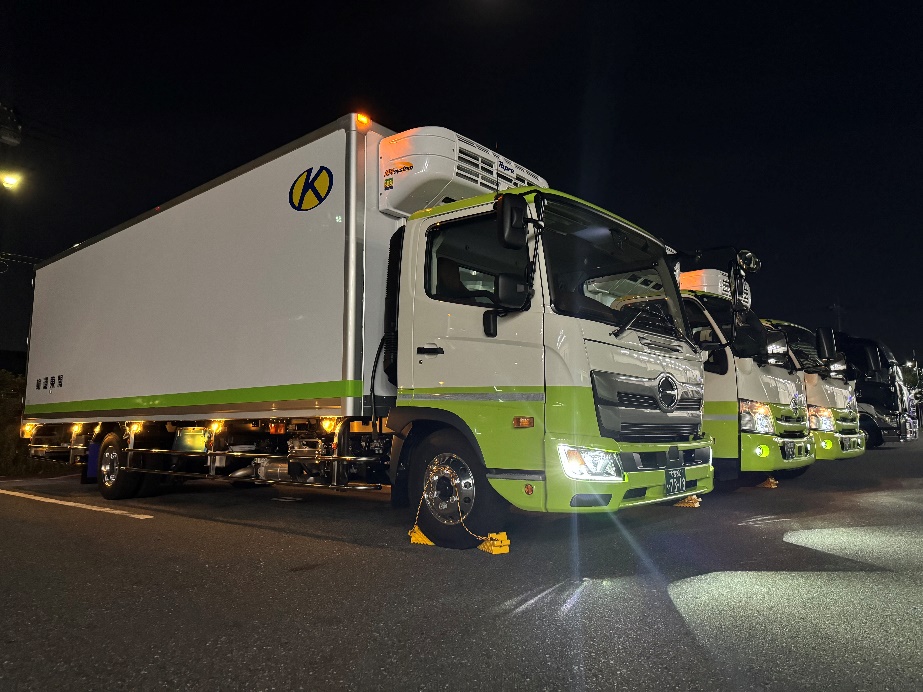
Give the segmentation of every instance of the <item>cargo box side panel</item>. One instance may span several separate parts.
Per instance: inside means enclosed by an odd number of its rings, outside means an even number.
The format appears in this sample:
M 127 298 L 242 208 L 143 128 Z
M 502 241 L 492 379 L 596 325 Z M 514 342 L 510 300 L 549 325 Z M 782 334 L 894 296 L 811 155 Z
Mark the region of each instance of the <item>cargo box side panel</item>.
M 193 412 L 219 414 L 337 407 L 345 397 L 361 395 L 361 383 L 343 380 L 343 311 L 346 187 L 346 134 L 337 130 L 40 269 L 36 276 L 26 415 L 38 419 L 107 412 L 114 418 L 134 411 L 163 414 Z

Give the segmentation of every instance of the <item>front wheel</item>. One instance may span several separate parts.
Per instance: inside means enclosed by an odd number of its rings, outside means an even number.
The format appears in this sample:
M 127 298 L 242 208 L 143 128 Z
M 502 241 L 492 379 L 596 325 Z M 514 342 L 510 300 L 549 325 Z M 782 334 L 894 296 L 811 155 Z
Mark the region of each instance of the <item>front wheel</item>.
M 879 428 L 872 418 L 868 416 L 860 416 L 860 427 L 866 434 L 867 439 L 866 444 L 867 448 L 876 448 L 882 446 L 884 442 L 883 436 Z
M 418 524 L 423 533 L 438 546 L 450 548 L 463 549 L 476 547 L 487 534 L 503 531 L 509 506 L 487 481 L 486 471 L 471 446 L 459 432 L 448 428 L 430 434 L 413 451 L 410 468 L 410 476 L 413 505 L 419 506 Z
M 140 473 L 133 473 L 119 468 L 124 465 L 125 458 L 121 437 L 115 433 L 110 433 L 104 438 L 99 451 L 99 464 L 97 476 L 98 489 L 104 498 L 110 500 L 119 500 L 134 497 L 138 492 L 142 479 Z

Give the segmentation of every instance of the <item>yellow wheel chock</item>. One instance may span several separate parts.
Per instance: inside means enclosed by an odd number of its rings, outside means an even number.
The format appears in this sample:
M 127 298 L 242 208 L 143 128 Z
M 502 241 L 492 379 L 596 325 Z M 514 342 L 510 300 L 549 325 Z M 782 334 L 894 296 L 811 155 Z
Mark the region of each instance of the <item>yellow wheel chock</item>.
M 776 480 L 770 475 L 765 481 L 757 486 L 762 488 L 773 489 L 778 488 L 779 484 L 777 480 Z
M 697 495 L 693 494 L 684 498 L 678 502 L 674 504 L 675 507 L 694 508 L 698 508 L 701 503 L 701 499 Z
M 418 525 L 415 524 L 412 529 L 407 533 L 410 538 L 411 544 L 416 544 L 433 546 L 435 544 L 423 534 Z
M 497 533 L 488 533 L 487 539 L 478 545 L 478 549 L 491 554 L 502 554 L 509 553 L 510 549 L 510 541 L 507 536 L 506 532 L 501 532 Z

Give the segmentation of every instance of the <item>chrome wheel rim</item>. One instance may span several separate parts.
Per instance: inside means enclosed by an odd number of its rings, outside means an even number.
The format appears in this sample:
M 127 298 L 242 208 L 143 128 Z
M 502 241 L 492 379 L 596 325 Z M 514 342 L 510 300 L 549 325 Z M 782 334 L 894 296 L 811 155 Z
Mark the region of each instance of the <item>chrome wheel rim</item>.
M 100 458 L 100 464 L 99 471 L 102 477 L 104 485 L 110 488 L 115 482 L 119 467 L 118 452 L 109 446 L 103 453 Z
M 475 494 L 475 481 L 472 471 L 465 461 L 451 453 L 443 453 L 433 458 L 426 467 L 423 497 L 428 510 L 436 520 L 445 525 L 457 525 L 468 516 L 474 506 Z

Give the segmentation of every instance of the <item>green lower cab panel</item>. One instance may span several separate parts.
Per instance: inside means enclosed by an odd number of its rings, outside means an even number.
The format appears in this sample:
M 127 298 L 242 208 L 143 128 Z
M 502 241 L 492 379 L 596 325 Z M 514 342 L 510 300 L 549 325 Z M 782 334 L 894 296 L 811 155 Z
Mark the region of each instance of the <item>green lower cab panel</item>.
M 811 431 L 815 444 L 815 454 L 817 459 L 827 459 L 831 460 L 853 458 L 864 454 L 866 447 L 865 435 L 861 432 L 853 435 L 847 435 L 831 432 Z
M 523 510 L 540 512 L 545 511 L 546 483 L 544 481 L 500 479 L 489 478 L 489 482 L 494 489 L 512 505 Z
M 745 472 L 751 471 L 770 472 L 782 469 L 798 468 L 806 466 L 815 461 L 814 444 L 813 438 L 809 435 L 798 438 L 783 438 L 772 435 L 740 433 L 740 454 L 741 470 Z
M 611 512 L 623 507 L 677 499 L 693 494 L 703 494 L 713 490 L 713 470 L 710 462 L 684 467 L 687 486 L 686 492 L 668 495 L 666 489 L 666 471 L 662 469 L 635 471 L 626 471 L 622 480 L 615 481 L 575 480 L 566 475 L 560 463 L 557 450 L 558 444 L 604 449 L 618 450 L 620 454 L 635 452 L 668 452 L 671 447 L 676 447 L 680 452 L 708 448 L 710 441 L 691 441 L 671 445 L 666 443 L 646 445 L 632 444 L 619 444 L 607 438 L 571 438 L 549 437 L 546 442 L 545 457 L 547 461 L 545 490 L 546 500 L 545 510 L 550 512 L 575 513 Z M 521 506 L 512 498 L 507 498 L 517 506 Z

